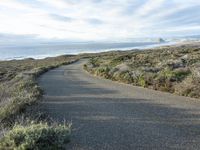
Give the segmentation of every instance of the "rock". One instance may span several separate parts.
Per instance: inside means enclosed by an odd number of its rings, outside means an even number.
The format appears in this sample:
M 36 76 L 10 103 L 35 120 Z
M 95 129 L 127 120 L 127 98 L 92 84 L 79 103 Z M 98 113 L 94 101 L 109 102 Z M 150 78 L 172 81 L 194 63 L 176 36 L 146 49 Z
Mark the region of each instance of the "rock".
M 160 38 L 158 38 L 158 42 L 161 43 L 167 42 L 163 39 L 161 38 Z
M 167 60 L 167 61 L 163 63 L 163 62 L 158 64 L 159 68 L 164 66 L 168 66 L 174 68 L 172 69 L 178 68 L 185 67 L 185 66 L 184 62 L 180 59 L 176 60 L 172 59 L 171 59 Z
M 142 72 L 137 70 L 135 70 L 131 72 L 131 75 L 133 79 L 135 79 L 141 76 L 142 74 Z
M 187 54 L 183 56 L 182 55 L 181 59 L 186 60 L 189 58 L 188 54 Z
M 117 68 L 112 68 L 109 72 L 109 73 L 107 74 L 112 75 L 120 69 Z
M 88 69 L 91 69 L 95 67 L 95 65 L 91 63 L 88 63 L 87 66 Z
M 142 71 L 149 72 L 156 73 L 160 71 L 160 68 L 148 67 L 144 67 L 143 66 Z
M 116 66 L 117 69 L 121 72 L 129 71 L 130 69 L 130 68 L 127 64 L 123 63 L 121 64 Z

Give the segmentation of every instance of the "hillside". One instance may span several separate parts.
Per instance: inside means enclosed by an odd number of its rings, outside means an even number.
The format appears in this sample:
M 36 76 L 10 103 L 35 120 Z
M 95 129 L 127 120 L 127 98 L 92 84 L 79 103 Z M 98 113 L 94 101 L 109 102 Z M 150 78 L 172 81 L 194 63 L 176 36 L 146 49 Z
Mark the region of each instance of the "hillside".
M 199 43 L 189 43 L 175 46 L 167 46 L 158 48 L 139 51 L 131 51 L 112 53 L 106 53 L 93 56 L 90 60 L 84 67 L 87 71 L 97 76 L 99 76 L 116 81 L 152 89 L 162 91 L 178 94 L 179 95 L 192 97 L 196 98 L 200 98 L 200 48 Z

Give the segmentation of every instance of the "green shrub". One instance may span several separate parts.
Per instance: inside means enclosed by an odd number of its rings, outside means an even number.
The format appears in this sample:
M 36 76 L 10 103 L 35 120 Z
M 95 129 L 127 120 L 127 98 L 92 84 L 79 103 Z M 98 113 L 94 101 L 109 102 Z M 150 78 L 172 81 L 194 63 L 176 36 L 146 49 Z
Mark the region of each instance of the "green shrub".
M 121 71 L 117 71 L 113 74 L 112 79 L 112 80 L 121 81 L 119 82 L 129 83 L 127 84 L 133 83 L 133 79 L 130 72 L 129 71 L 119 72 Z
M 119 56 L 111 60 L 109 64 L 110 66 L 114 67 L 122 63 L 123 62 L 132 58 L 132 56 L 128 55 L 121 55 L 123 56 Z
M 84 64 L 83 67 L 84 70 L 87 70 L 87 64 Z
M 98 67 L 100 63 L 98 58 L 97 57 L 89 59 L 89 64 L 91 64 L 95 67 Z
M 191 73 L 190 70 L 186 69 L 178 69 L 174 70 L 166 69 L 164 70 L 159 73 L 159 77 L 157 78 L 164 78 L 166 80 L 170 80 L 172 82 L 176 82 L 174 81 L 179 82 L 181 81 Z
M 143 87 L 146 87 L 147 86 L 146 81 L 144 77 L 145 76 L 140 76 L 138 80 L 138 84 Z
M 107 78 L 109 78 L 109 74 L 110 68 L 106 66 L 102 67 L 98 67 L 95 72 L 96 75 L 101 76 Z
M 30 124 L 25 126 L 19 125 L 15 125 L 12 130 L 9 131 L 0 141 L 0 150 L 47 150 L 64 149 L 64 144 L 68 142 L 69 142 L 70 132 L 71 132 L 70 125 L 69 126 L 63 125 L 53 125 L 51 126 L 46 123 L 32 123 Z
M 167 69 L 162 70 L 159 75 L 161 79 L 163 76 L 163 78 L 168 79 L 170 80 L 174 75 L 175 77 L 175 73 L 171 70 L 167 68 Z
M 133 82 L 133 79 L 130 73 L 131 72 L 126 71 L 128 72 L 123 73 L 123 81 L 124 79 L 125 83 L 129 83 L 129 84 Z
M 119 80 L 125 83 L 129 83 L 129 84 L 133 82 L 133 80 L 131 74 L 127 71 L 123 72 L 120 73 L 118 79 L 119 77 Z
M 176 80 L 177 81 L 181 81 L 185 78 L 191 73 L 190 70 L 186 69 L 178 69 L 180 70 L 175 70 L 174 73 L 174 77 Z

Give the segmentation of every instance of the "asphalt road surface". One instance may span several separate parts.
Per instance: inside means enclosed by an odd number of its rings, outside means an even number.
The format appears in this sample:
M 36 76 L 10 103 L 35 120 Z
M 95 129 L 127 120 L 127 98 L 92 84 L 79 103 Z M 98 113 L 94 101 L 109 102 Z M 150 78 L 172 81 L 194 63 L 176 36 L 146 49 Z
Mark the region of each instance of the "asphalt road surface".
M 45 92 L 43 100 L 40 104 L 40 109 L 45 112 L 56 121 L 61 122 L 65 120 L 72 123 L 72 132 L 71 141 L 66 148 L 72 150 L 152 150 L 179 149 L 196 150 L 200 149 L 200 101 L 194 99 L 177 96 L 170 94 L 119 83 L 91 76 L 82 69 L 82 66 L 87 60 L 81 60 L 70 65 L 62 66 L 56 69 L 50 71 L 41 76 L 38 81 L 40 85 Z

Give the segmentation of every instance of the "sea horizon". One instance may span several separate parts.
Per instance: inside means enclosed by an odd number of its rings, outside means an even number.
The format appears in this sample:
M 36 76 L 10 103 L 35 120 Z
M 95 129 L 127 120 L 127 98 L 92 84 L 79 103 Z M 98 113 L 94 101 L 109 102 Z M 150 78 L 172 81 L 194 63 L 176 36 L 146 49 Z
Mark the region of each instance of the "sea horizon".
M 124 50 L 144 49 L 148 48 L 152 48 L 162 46 L 175 44 L 175 42 L 166 42 L 162 43 L 156 42 L 118 42 L 114 43 L 110 42 L 106 43 L 101 42 L 102 43 L 60 43 L 50 44 L 52 43 L 38 44 L 14 45 L 0 45 L 0 53 L 1 51 L 0 59 L 1 61 L 6 60 L 14 60 L 12 59 L 19 60 L 29 58 L 38 59 L 42 59 L 48 57 L 54 57 L 62 55 L 75 55 L 85 53 L 94 53 L 111 51 Z

